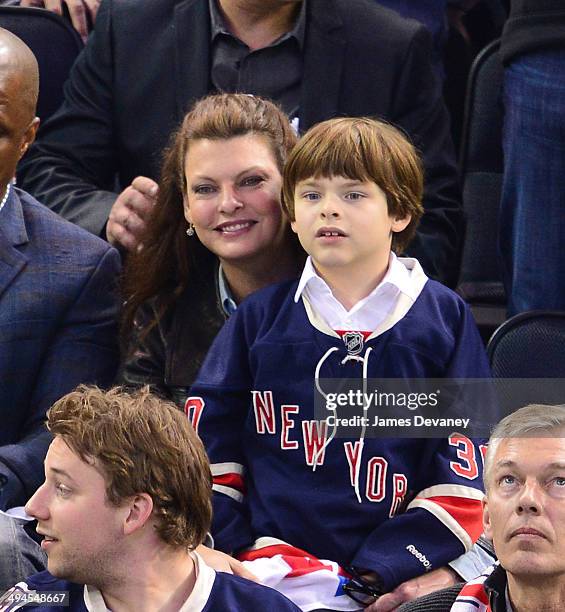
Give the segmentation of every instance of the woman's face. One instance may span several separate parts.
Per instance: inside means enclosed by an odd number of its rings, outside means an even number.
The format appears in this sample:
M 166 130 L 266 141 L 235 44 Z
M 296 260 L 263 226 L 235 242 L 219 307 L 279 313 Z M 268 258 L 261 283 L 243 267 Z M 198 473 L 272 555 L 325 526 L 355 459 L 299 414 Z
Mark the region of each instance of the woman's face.
M 277 257 L 277 248 L 282 245 L 287 226 L 280 207 L 280 194 L 282 178 L 271 150 L 265 138 L 257 135 L 246 135 L 223 140 L 200 139 L 190 143 L 184 164 L 187 195 L 184 206 L 185 218 L 192 223 L 200 241 L 223 262 L 236 263 L 268 256 Z

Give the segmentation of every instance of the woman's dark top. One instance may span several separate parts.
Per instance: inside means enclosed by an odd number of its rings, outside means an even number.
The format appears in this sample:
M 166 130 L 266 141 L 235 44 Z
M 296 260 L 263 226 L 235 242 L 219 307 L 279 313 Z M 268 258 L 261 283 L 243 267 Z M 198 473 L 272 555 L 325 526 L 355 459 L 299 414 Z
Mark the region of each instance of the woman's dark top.
M 159 300 L 154 299 L 142 305 L 137 312 L 125 359 L 119 374 L 118 382 L 129 387 L 137 387 L 148 384 L 159 394 L 172 400 L 183 410 L 189 389 L 196 376 L 212 342 L 227 318 L 222 306 L 219 293 L 217 267 L 215 274 L 192 278 L 190 285 L 173 304 L 162 318 L 147 331 L 147 326 L 157 319 Z

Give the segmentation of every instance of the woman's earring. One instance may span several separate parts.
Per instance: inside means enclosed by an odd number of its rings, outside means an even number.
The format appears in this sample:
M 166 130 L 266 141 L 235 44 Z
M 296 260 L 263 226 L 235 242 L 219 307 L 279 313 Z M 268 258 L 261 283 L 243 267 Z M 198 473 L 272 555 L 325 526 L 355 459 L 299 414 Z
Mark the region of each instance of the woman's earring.
M 194 236 L 195 233 L 194 226 L 190 221 L 188 227 L 186 231 L 186 235 L 190 237 Z

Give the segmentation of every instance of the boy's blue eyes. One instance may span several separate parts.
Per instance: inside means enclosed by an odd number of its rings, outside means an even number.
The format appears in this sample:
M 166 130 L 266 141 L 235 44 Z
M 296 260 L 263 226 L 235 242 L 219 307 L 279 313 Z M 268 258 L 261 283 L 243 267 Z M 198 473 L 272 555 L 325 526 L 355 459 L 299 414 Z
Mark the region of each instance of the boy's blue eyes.
M 302 197 L 307 200 L 311 201 L 315 201 L 319 199 L 319 194 L 315 193 L 307 193 L 302 196 Z
M 364 193 L 358 192 L 349 192 L 342 195 L 343 199 L 353 201 L 357 201 L 365 197 Z M 317 201 L 321 199 L 322 195 L 316 192 L 308 192 L 301 195 L 302 199 L 309 201 Z
M 361 193 L 357 192 L 351 192 L 345 195 L 346 200 L 347 199 L 354 200 L 358 200 L 364 197 L 365 196 Z

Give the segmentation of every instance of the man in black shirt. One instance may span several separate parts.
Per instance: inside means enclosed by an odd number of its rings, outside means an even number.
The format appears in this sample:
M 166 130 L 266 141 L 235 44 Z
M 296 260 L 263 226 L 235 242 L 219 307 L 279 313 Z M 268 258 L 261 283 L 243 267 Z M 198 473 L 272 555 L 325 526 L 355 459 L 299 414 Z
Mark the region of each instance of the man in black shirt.
M 161 151 L 169 134 L 195 100 L 216 89 L 237 90 L 274 97 L 290 113 L 301 131 L 321 120 L 338 115 L 374 115 L 388 120 L 405 129 L 421 152 L 426 171 L 425 215 L 411 253 L 417 256 L 430 276 L 452 280 L 456 266 L 461 217 L 458 188 L 446 109 L 430 63 L 431 41 L 425 28 L 377 5 L 373 0 L 162 0 L 157 3 L 150 0 L 102 1 L 95 28 L 71 75 L 62 108 L 46 123 L 19 176 L 24 186 L 64 217 L 126 249 L 135 249 L 154 200 Z

